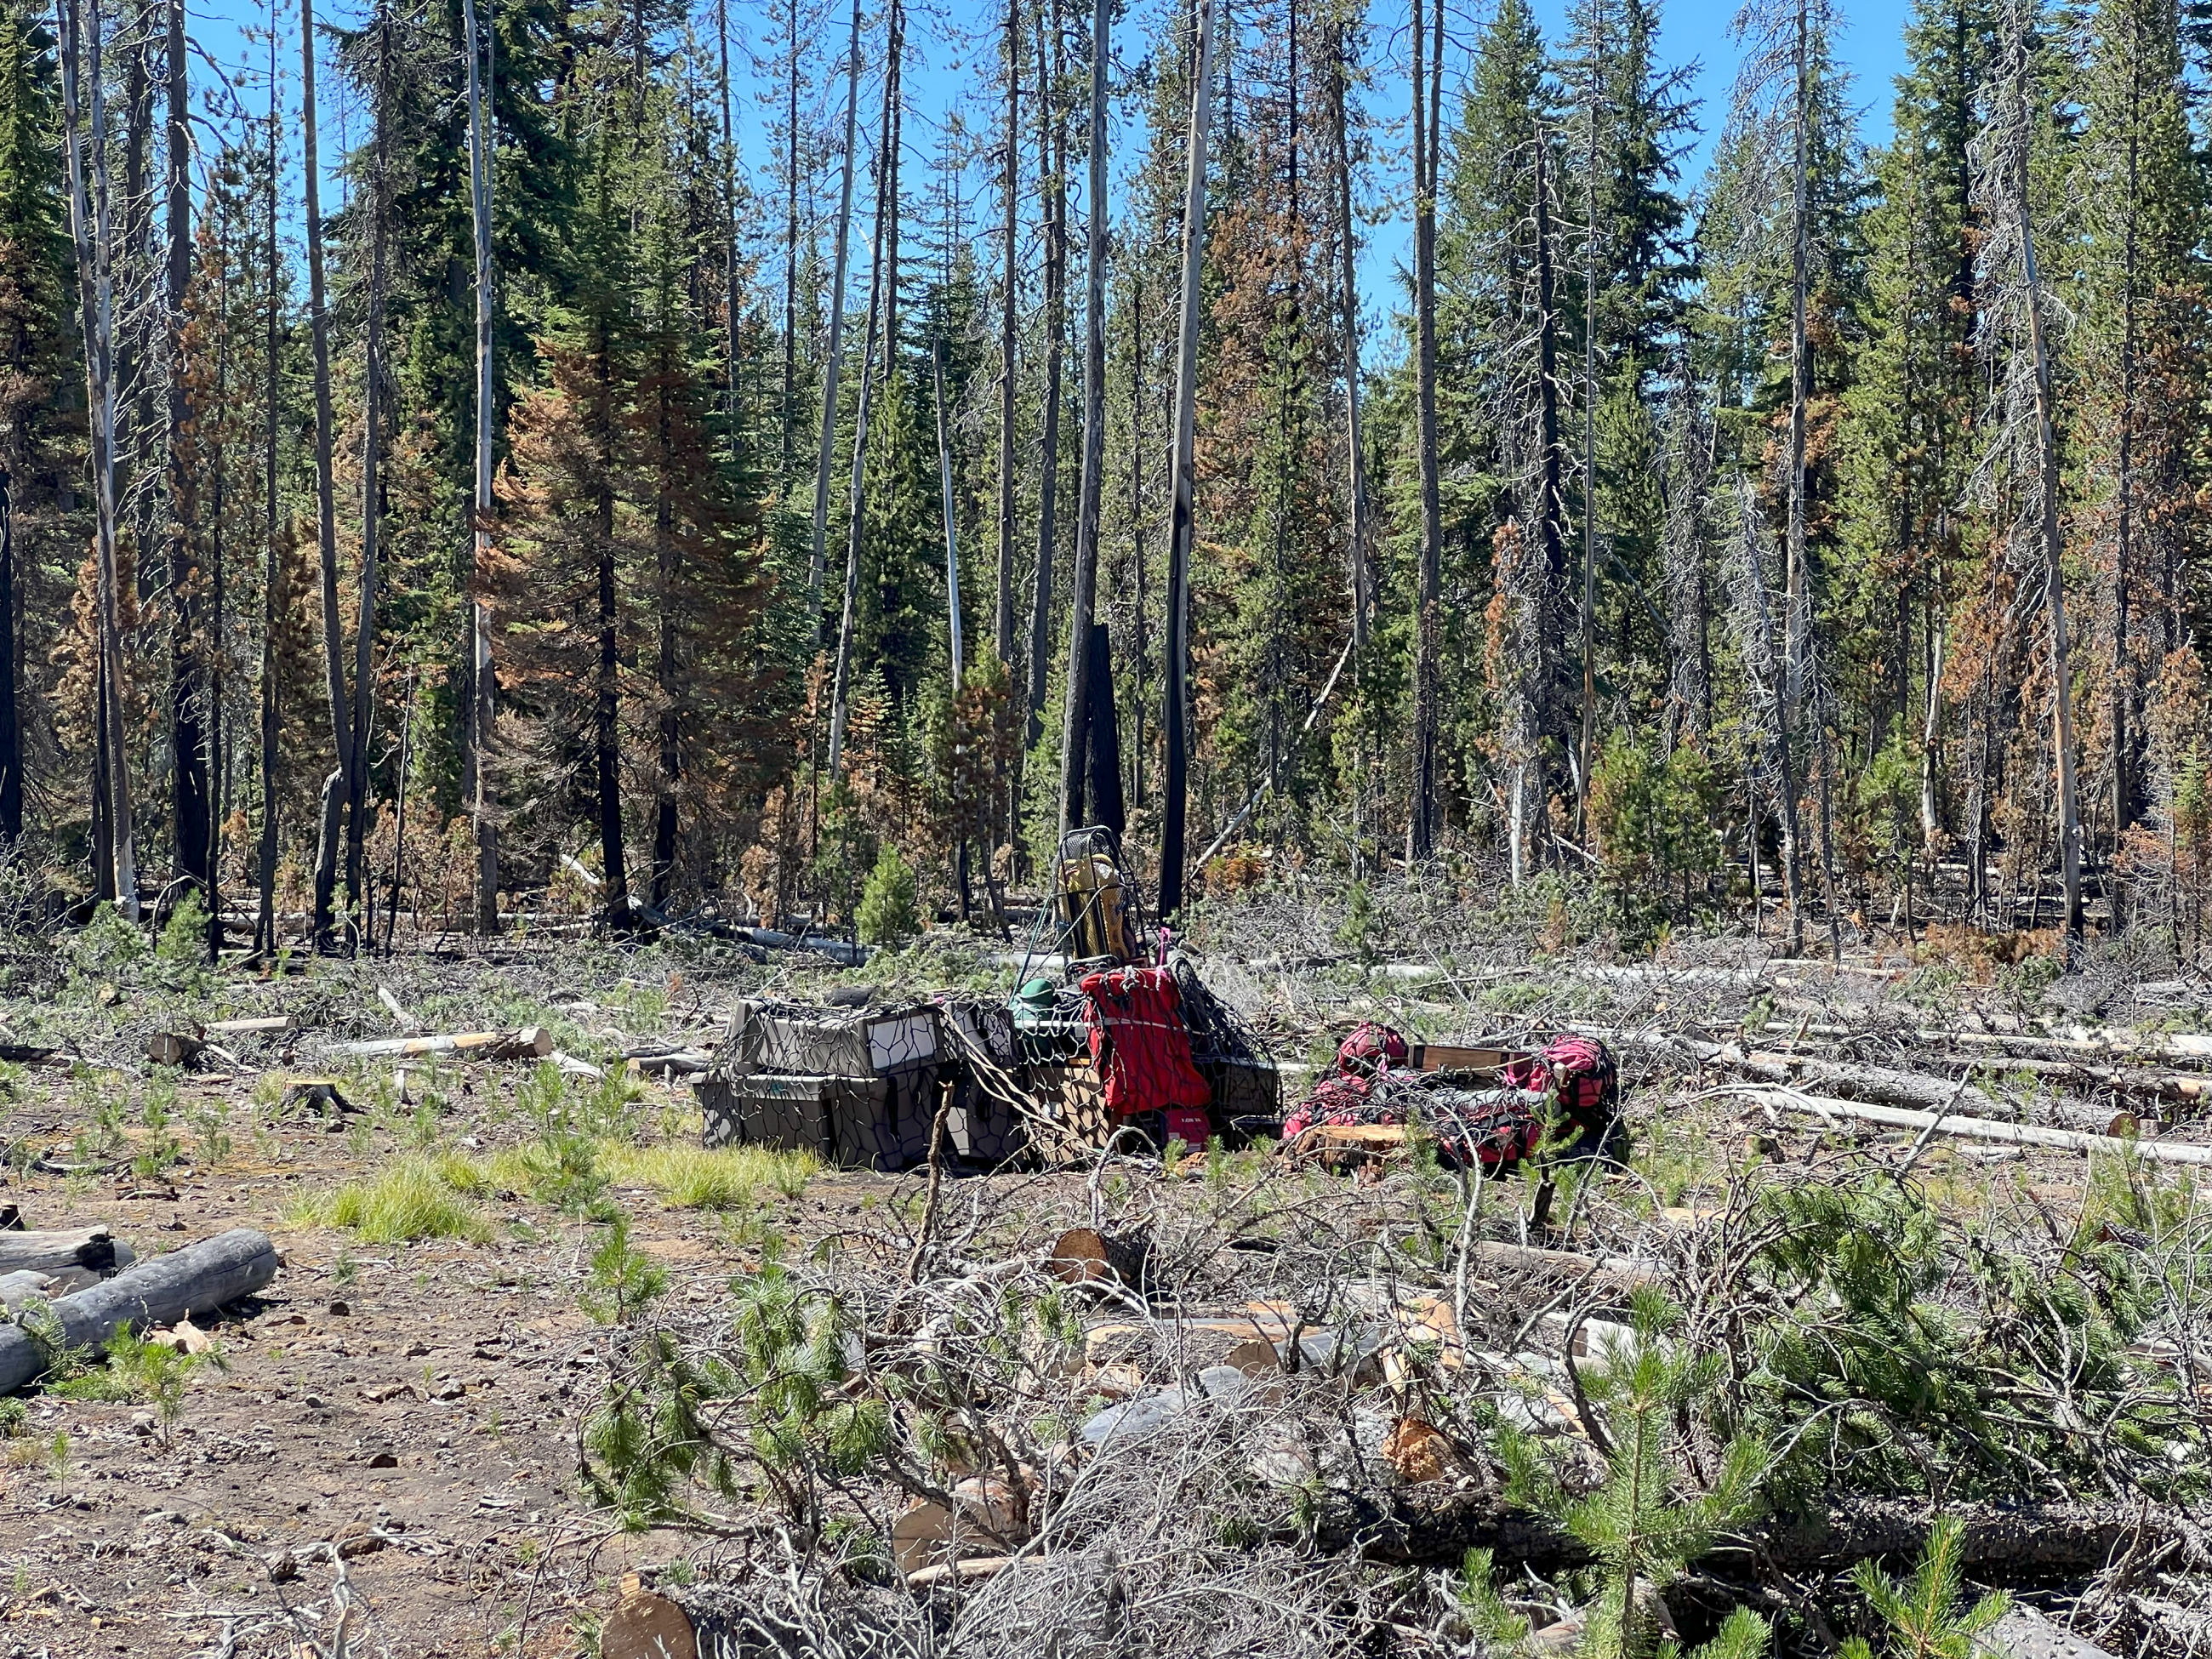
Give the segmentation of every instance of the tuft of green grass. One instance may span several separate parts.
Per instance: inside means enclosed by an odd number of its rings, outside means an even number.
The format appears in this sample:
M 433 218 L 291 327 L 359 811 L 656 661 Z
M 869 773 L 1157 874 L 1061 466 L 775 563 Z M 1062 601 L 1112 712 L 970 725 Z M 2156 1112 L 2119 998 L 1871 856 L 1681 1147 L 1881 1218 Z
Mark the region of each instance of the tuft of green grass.
M 821 1166 L 818 1159 L 807 1152 L 754 1146 L 717 1148 L 668 1145 L 649 1147 L 609 1146 L 602 1149 L 602 1169 L 618 1185 L 648 1188 L 659 1191 L 676 1207 L 725 1211 L 750 1208 L 764 1187 L 787 1198 L 798 1198 Z
M 371 1179 L 344 1185 L 301 1206 L 299 1219 L 356 1231 L 366 1243 L 392 1243 L 436 1238 L 459 1238 L 479 1243 L 489 1237 L 491 1230 L 478 1210 L 459 1191 L 453 1176 L 474 1174 L 466 1160 L 411 1155 L 399 1159 Z

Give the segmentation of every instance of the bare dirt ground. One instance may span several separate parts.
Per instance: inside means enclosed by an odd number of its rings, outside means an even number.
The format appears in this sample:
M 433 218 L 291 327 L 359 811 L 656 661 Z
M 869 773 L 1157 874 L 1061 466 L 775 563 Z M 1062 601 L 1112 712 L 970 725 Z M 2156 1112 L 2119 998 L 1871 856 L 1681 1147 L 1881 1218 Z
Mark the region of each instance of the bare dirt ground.
M 451 1239 L 379 1247 L 286 1219 L 299 1196 L 362 1176 L 394 1152 L 392 1132 L 372 1133 L 364 1151 L 305 1119 L 212 1168 L 179 1167 L 173 1186 L 131 1176 L 112 1183 L 19 1174 L 9 1194 L 38 1227 L 105 1221 L 144 1253 L 240 1225 L 266 1229 L 284 1250 L 284 1269 L 270 1290 L 210 1325 L 223 1363 L 197 1373 L 174 1434 L 164 1437 L 149 1407 L 39 1396 L 0 1475 L 0 1652 L 19 1655 L 286 1653 L 291 1606 L 315 1629 L 331 1628 L 332 1568 L 315 1546 L 336 1545 L 361 1613 L 355 1650 L 427 1656 L 575 1652 L 569 1607 L 580 1596 L 608 1601 L 635 1549 L 577 1547 L 600 1534 L 579 1498 L 576 1425 L 601 1385 L 592 1324 L 574 1304 L 588 1230 L 525 1199 L 501 1209 L 501 1236 L 481 1244 Z M 679 1299 L 708 1299 L 744 1257 L 718 1237 L 714 1220 L 625 1193 L 637 1243 L 668 1267 Z M 779 1218 L 798 1237 L 851 1218 L 875 1178 L 824 1176 Z M 68 1128 L 33 1090 L 8 1123 L 11 1138 Z M 513 1089 L 516 1066 L 483 1067 L 466 1099 Z M 245 1089 L 192 1084 L 187 1098 L 222 1089 L 244 1115 Z

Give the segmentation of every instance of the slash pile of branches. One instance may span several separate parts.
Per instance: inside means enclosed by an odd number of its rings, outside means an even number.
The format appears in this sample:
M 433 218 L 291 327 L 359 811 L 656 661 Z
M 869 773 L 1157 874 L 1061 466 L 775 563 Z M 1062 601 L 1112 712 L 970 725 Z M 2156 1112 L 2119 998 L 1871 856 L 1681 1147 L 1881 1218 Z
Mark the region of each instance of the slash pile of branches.
M 1251 1152 L 960 1182 L 915 1178 L 860 1232 L 761 1255 L 718 1307 L 675 1306 L 653 1263 L 611 1226 L 592 1270 L 610 1380 L 583 1446 L 595 1496 L 628 1526 L 687 1534 L 690 1587 L 671 1590 L 707 1650 L 889 1655 L 1652 1653 L 1667 1643 L 1720 1659 L 1768 1653 L 1951 1652 L 2002 1618 L 2046 1618 L 2115 1654 L 2204 1651 L 2212 1634 L 2212 1213 L 2197 1168 L 2133 1157 L 2130 1140 L 2064 1151 L 2077 1184 L 2063 1202 L 2023 1164 L 1953 1164 L 1918 1131 L 1785 1112 L 1747 1139 L 1736 1075 L 1769 1062 L 1715 1050 L 1674 1056 L 1710 1073 L 1641 1091 L 1621 1159 L 1545 1168 L 1557 1194 L 1540 1208 L 1533 1182 L 1446 1168 L 1421 1146 L 1346 1180 Z M 1778 1080 L 1840 1093 L 1843 1064 Z

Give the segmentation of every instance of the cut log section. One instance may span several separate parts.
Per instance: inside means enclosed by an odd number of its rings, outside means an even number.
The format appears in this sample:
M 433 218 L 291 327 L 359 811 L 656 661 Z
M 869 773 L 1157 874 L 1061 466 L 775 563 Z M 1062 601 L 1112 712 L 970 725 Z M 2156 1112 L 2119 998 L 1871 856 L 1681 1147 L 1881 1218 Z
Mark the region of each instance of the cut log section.
M 49 1297 L 60 1293 L 62 1287 L 59 1280 L 46 1273 L 27 1269 L 22 1269 L 0 1274 L 0 1306 L 4 1306 L 10 1314 L 24 1301 L 33 1295 Z
M 1406 1152 L 1410 1131 L 1405 1124 L 1317 1124 L 1300 1133 L 1286 1149 L 1287 1157 L 1316 1163 L 1333 1170 L 1383 1161 Z
M 1133 1291 L 1140 1286 L 1150 1248 L 1149 1237 L 1142 1232 L 1108 1235 L 1091 1228 L 1074 1228 L 1065 1231 L 1054 1243 L 1045 1260 L 1045 1272 L 1066 1285 L 1115 1284 Z
M 892 1532 L 893 1553 L 900 1570 L 907 1574 L 976 1557 L 1010 1553 L 1030 1536 L 1022 1496 L 1003 1481 L 970 1477 L 954 1488 L 951 1507 L 932 1498 L 915 1502 L 895 1519 Z
M 698 1659 L 698 1641 L 690 1619 L 674 1601 L 650 1591 L 639 1591 L 626 1595 L 602 1630 L 599 1647 L 600 1659 Z
M 210 1036 L 252 1036 L 270 1037 L 288 1034 L 295 1029 L 295 1022 L 289 1014 L 243 1018 L 209 1023 L 204 1029 Z
M 264 1288 L 273 1279 L 278 1266 L 277 1249 L 266 1234 L 254 1229 L 236 1229 L 141 1263 L 94 1286 L 54 1300 L 50 1306 L 60 1322 L 63 1346 L 101 1351 L 124 1323 L 141 1331 L 174 1325 L 195 1313 L 211 1311 Z M 0 1327 L 0 1394 L 18 1390 L 46 1371 L 51 1356 L 21 1327 Z
M 1395 1422 L 1382 1447 L 1382 1454 L 1403 1483 L 1410 1486 L 1434 1484 L 1468 1472 L 1473 1468 L 1459 1448 L 1432 1425 L 1417 1417 L 1401 1417 Z
M 207 1045 L 203 1038 L 196 1035 L 169 1031 L 156 1031 L 149 1038 L 148 1058 L 154 1065 L 182 1068 L 193 1065 Z
M 554 1048 L 552 1035 L 545 1027 L 530 1026 L 510 1030 L 497 1030 L 381 1039 L 335 1044 L 328 1051 L 336 1055 L 356 1058 L 408 1058 L 428 1055 L 447 1055 L 475 1060 L 494 1060 L 549 1056 Z

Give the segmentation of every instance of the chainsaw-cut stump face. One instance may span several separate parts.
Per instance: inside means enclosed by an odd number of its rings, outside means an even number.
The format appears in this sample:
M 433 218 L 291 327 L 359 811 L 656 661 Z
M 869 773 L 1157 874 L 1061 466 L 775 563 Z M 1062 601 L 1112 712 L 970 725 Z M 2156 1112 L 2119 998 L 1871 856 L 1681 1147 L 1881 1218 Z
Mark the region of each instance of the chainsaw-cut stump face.
M 698 1644 L 690 1619 L 673 1601 L 647 1591 L 625 1597 L 603 1628 L 599 1650 L 600 1659 L 698 1659 Z

